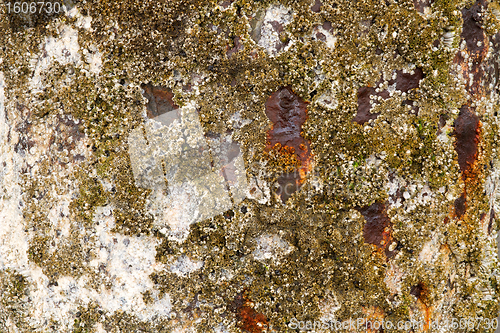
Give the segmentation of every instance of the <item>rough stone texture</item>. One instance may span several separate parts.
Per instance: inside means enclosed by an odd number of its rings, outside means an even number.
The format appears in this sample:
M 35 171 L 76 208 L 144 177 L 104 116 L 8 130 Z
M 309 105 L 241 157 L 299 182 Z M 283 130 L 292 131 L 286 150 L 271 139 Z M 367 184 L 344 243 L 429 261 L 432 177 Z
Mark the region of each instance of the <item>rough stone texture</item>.
M 113 1 L 84 0 L 64 3 L 60 12 L 13 13 L 13 1 L 1 3 L 0 21 L 0 332 L 296 332 L 295 326 L 310 329 L 313 321 L 358 323 L 350 332 L 381 332 L 375 321 L 420 322 L 415 332 L 493 332 L 484 322 L 475 322 L 475 328 L 446 326 L 480 317 L 491 319 L 498 315 L 499 275 L 496 243 L 500 205 L 499 111 L 500 107 L 500 3 L 496 1 L 433 0 L 377 1 L 286 0 L 282 1 L 233 0 Z M 217 175 L 192 187 L 187 181 L 172 189 L 163 179 L 152 179 L 166 187 L 143 188 L 134 175 L 132 156 L 128 140 L 135 135 L 149 145 L 153 161 L 163 149 L 175 149 L 186 162 L 193 153 L 205 156 L 205 167 Z M 230 194 L 223 211 L 206 218 L 192 202 L 204 185 L 215 201 L 223 199 L 210 191 L 210 181 L 219 177 Z M 182 109 L 199 119 L 173 128 L 169 143 L 161 131 L 149 141 L 159 118 L 164 125 L 175 124 Z M 167 161 L 151 173 L 168 178 Z M 249 185 L 234 195 L 235 182 L 245 178 Z M 201 172 L 187 162 L 184 179 Z M 382 332 L 410 332 L 409 328 L 384 328 Z M 199 141 L 201 149 L 182 149 Z

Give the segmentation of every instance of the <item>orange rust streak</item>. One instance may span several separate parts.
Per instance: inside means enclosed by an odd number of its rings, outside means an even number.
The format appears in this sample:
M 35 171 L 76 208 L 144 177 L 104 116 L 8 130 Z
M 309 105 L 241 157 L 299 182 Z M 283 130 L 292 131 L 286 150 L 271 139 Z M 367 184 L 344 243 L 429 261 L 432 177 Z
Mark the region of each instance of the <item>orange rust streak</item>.
M 308 103 L 295 94 L 290 87 L 283 87 L 271 95 L 266 102 L 265 107 L 265 111 L 271 123 L 271 126 L 267 133 L 266 147 L 265 152 L 274 150 L 282 157 L 286 157 L 285 162 L 296 160 L 293 172 L 284 174 L 279 177 L 278 182 L 280 186 L 281 197 L 283 202 L 295 191 L 299 189 L 305 181 L 307 173 L 312 170 L 312 164 L 313 156 L 310 146 L 310 142 L 304 138 L 302 127 L 308 117 L 307 112 L 307 107 Z M 287 193 L 287 187 L 293 184 L 291 193 Z
M 247 290 L 245 290 L 236 296 L 230 307 L 235 314 L 238 321 L 238 326 L 242 329 L 251 333 L 260 333 L 267 329 L 268 325 L 268 321 L 265 315 L 254 310 L 253 306 L 253 302 L 249 299 L 247 294 Z
M 257 313 L 254 309 L 247 306 L 244 306 L 240 311 L 239 315 L 241 323 L 241 328 L 242 328 L 252 333 L 257 333 L 263 331 L 267 325 L 267 318 L 263 314 Z
M 419 300 L 418 299 L 418 303 L 422 312 L 423 312 L 424 318 L 424 330 L 422 331 L 428 331 L 430 327 L 431 322 L 431 318 L 432 312 L 431 307 L 427 306 L 426 304 Z

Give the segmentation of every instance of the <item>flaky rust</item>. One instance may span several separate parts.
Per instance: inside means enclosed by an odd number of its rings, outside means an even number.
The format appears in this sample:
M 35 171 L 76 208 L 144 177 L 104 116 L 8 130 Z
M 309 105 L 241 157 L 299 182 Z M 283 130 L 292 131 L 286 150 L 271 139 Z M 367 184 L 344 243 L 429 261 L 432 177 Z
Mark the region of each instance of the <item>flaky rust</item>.
M 238 321 L 238 326 L 242 329 L 248 332 L 253 333 L 259 333 L 263 332 L 267 329 L 268 325 L 268 321 L 265 315 L 254 310 L 254 303 L 249 299 L 247 290 L 245 290 L 238 294 L 233 301 L 229 306 L 229 309 L 234 312 Z
M 278 178 L 279 189 L 282 201 L 285 202 L 293 192 L 299 189 L 304 182 L 307 174 L 312 168 L 312 161 L 313 157 L 310 146 L 310 142 L 303 137 L 302 127 L 307 118 L 307 103 L 294 93 L 290 86 L 286 86 L 271 94 L 265 105 L 266 114 L 272 124 L 267 133 L 267 140 L 266 151 L 274 150 L 288 159 L 295 159 L 300 163 L 300 167 L 293 172 L 284 174 Z M 293 189 L 289 192 L 287 190 L 288 186 Z
M 454 214 L 458 219 L 462 219 L 467 210 L 467 193 L 477 184 L 481 171 L 478 166 L 479 144 L 481 140 L 481 121 L 477 114 L 474 104 L 489 94 L 484 61 L 489 49 L 489 42 L 482 25 L 482 13 L 487 7 L 487 2 L 483 0 L 478 0 L 475 4 L 462 10 L 463 24 L 461 40 L 466 42 L 463 50 L 459 50 L 455 56 L 454 63 L 459 65 L 459 73 L 465 81 L 465 88 L 469 95 L 466 103 L 461 108 L 458 116 L 454 123 L 455 148 L 462 177 L 466 185 L 461 196 L 454 202 Z

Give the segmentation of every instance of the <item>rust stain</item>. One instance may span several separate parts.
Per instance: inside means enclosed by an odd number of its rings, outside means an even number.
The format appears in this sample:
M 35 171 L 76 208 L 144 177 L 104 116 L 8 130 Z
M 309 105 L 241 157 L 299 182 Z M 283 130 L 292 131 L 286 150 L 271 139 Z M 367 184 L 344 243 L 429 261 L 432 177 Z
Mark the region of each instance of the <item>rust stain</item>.
M 480 171 L 477 164 L 482 124 L 476 113 L 476 109 L 472 106 L 474 101 L 479 101 L 489 93 L 489 84 L 485 69 L 487 65 L 484 61 L 489 49 L 489 41 L 482 27 L 482 13 L 487 7 L 487 2 L 483 0 L 477 0 L 471 7 L 462 9 L 463 26 L 460 40 L 465 41 L 465 48 L 457 53 L 453 61 L 459 66 L 459 73 L 465 81 L 465 88 L 469 95 L 467 103 L 461 107 L 460 112 L 454 123 L 455 149 L 457 153 L 459 166 L 465 185 L 464 193 L 454 202 L 454 215 L 461 220 L 467 209 L 467 193 L 477 184 Z
M 262 314 L 255 311 L 253 307 L 254 305 L 252 301 L 248 297 L 247 289 L 242 292 L 238 294 L 230 305 L 229 304 L 229 309 L 236 314 L 236 317 L 238 321 L 238 326 L 242 329 L 251 333 L 259 333 L 263 332 L 267 329 L 268 325 L 268 321 L 265 315 Z
M 461 109 L 459 114 L 454 124 L 454 131 L 453 133 L 456 139 L 455 144 L 455 149 L 457 153 L 459 166 L 464 178 L 469 174 L 472 169 L 472 166 L 477 159 L 481 123 L 473 108 L 469 108 L 466 104 Z
M 424 322 L 425 322 L 423 331 L 428 331 L 431 323 L 432 307 L 428 305 L 428 296 L 429 292 L 427 286 L 423 282 L 419 282 L 419 283 L 411 288 L 410 294 L 415 296 L 417 298 L 417 302 L 424 316 Z
M 467 207 L 466 196 L 465 190 L 460 197 L 455 200 L 454 205 L 455 211 L 455 215 L 460 219 L 462 218 L 465 213 Z
M 383 83 L 383 79 L 380 79 L 373 88 L 370 84 L 359 88 L 357 94 L 358 108 L 356 116 L 354 117 L 352 121 L 362 125 L 372 119 L 376 119 L 380 113 L 371 113 L 372 104 L 378 104 L 375 100 L 371 101 L 371 96 L 379 97 L 386 99 L 390 97 L 389 92 L 385 89 L 378 92 L 376 91 L 376 87 Z M 392 79 L 388 81 L 388 85 L 390 86 L 395 84 L 395 88 L 400 91 L 406 93 L 411 90 L 419 88 L 420 82 L 424 77 L 422 69 L 417 67 L 412 74 L 408 73 L 404 73 L 401 69 L 396 71 L 396 79 Z M 412 113 L 418 114 L 418 107 L 413 105 L 413 100 L 407 99 L 403 101 L 403 105 L 410 105 L 412 108 Z
M 462 51 L 458 51 L 455 57 L 454 62 L 460 65 L 462 73 L 466 83 L 466 89 L 473 99 L 477 100 L 486 95 L 485 87 L 482 83 L 484 76 L 484 71 L 482 63 L 489 49 L 489 44 L 487 36 L 481 26 L 482 22 L 481 13 L 487 6 L 486 1 L 478 0 L 471 8 L 462 10 L 463 23 L 463 27 L 461 35 L 461 39 L 466 42 L 466 48 Z M 467 62 L 461 52 L 465 52 L 468 56 Z M 473 77 L 472 84 L 470 78 L 471 73 Z
M 150 83 L 146 84 L 142 84 L 141 87 L 144 91 L 144 96 L 148 99 L 147 110 L 147 116 L 151 119 L 161 115 L 168 112 L 179 108 L 173 100 L 174 96 L 170 89 L 160 86 L 154 86 Z
M 291 195 L 291 194 L 300 188 L 305 180 L 306 175 L 312 168 L 312 154 L 309 141 L 303 138 L 302 127 L 307 118 L 307 103 L 294 93 L 290 87 L 283 87 L 271 95 L 266 102 L 265 107 L 266 114 L 271 122 L 272 125 L 267 134 L 267 140 L 266 153 L 273 149 L 290 161 L 295 159 L 300 163 L 300 167 L 293 172 L 282 175 L 278 180 L 280 196 L 284 203 Z
M 392 225 L 389 216 L 387 215 L 385 203 L 376 202 L 369 206 L 355 208 L 365 217 L 366 222 L 363 228 L 363 235 L 366 243 L 376 245 L 388 258 L 392 258 L 396 254 L 396 250 L 390 251 L 388 246 L 393 242 L 392 231 Z

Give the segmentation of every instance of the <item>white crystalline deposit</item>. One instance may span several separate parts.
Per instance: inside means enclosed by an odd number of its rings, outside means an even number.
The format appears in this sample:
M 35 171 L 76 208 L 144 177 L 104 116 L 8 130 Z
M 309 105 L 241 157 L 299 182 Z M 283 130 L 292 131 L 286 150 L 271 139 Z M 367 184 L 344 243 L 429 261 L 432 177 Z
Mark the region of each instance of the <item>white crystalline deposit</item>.
M 143 320 L 150 320 L 155 317 L 168 316 L 171 308 L 170 298 L 167 294 L 159 300 L 157 291 L 153 291 L 153 297 L 158 299 L 147 305 L 143 301 L 142 294 L 147 290 L 152 290 L 154 286 L 149 277 L 153 272 L 163 270 L 163 265 L 155 261 L 156 249 L 160 242 L 157 238 L 149 236 L 131 237 L 111 232 L 114 225 L 114 219 L 111 213 L 111 207 L 105 206 L 96 208 L 95 221 L 100 223 L 96 226 L 95 234 L 97 238 L 94 248 L 97 252 L 95 259 L 90 262 L 90 266 L 99 271 L 113 286 L 109 289 L 100 288 L 101 290 L 82 291 L 81 299 L 87 299 L 96 302 L 105 309 L 111 312 L 119 310 L 130 311 Z
M 188 257 L 184 255 L 181 255 L 170 267 L 171 272 L 172 272 L 180 276 L 185 277 L 189 275 L 189 274 L 202 268 L 204 264 L 202 261 L 199 261 L 193 260 Z
M 32 306 L 30 313 L 32 319 L 31 324 L 35 327 L 44 327 L 46 320 L 56 320 L 61 325 L 60 329 L 67 330 L 72 328 L 74 315 L 78 310 L 78 306 L 85 306 L 91 302 L 97 304 L 105 310 L 113 313 L 118 310 L 129 311 L 142 320 L 150 320 L 156 317 L 168 317 L 171 309 L 170 297 L 166 294 L 160 299 L 157 291 L 153 289 L 153 283 L 148 276 L 164 266 L 155 262 L 156 247 L 159 242 L 156 238 L 144 236 L 138 237 L 129 237 L 109 231 L 114 227 L 114 219 L 110 213 L 110 207 L 97 207 L 94 219 L 96 223 L 95 235 L 97 239 L 93 247 L 97 252 L 94 259 L 90 262 L 90 266 L 103 275 L 105 280 L 110 283 L 111 288 L 107 289 L 102 284 L 99 290 L 93 289 L 90 284 L 91 277 L 85 274 L 79 278 L 64 276 L 57 279 L 56 284 L 50 284 L 49 278 L 43 274 L 42 270 L 35 266 L 30 268 L 28 279 L 31 283 L 30 296 Z M 142 293 L 148 290 L 153 290 L 152 295 L 155 301 L 147 305 L 143 302 Z
M 27 251 L 28 247 L 26 235 L 24 231 L 23 222 L 21 201 L 21 188 L 19 184 L 20 180 L 19 178 L 21 159 L 17 153 L 15 153 L 12 145 L 8 144 L 9 126 L 6 115 L 5 94 L 5 82 L 3 73 L 0 72 L 0 166 L 0 209 L 0 270 L 8 268 L 14 268 L 24 270 L 28 269 L 28 264 Z
M 40 46 L 40 51 L 38 55 L 32 56 L 30 65 L 34 73 L 30 80 L 30 86 L 33 92 L 39 92 L 43 91 L 44 85 L 42 81 L 44 74 L 55 61 L 61 65 L 72 65 L 77 66 L 93 74 L 99 74 L 102 67 L 102 63 L 101 54 L 95 45 L 90 45 L 89 49 L 81 49 L 78 40 L 78 28 L 91 30 L 92 17 L 81 15 L 77 8 L 74 7 L 65 13 L 70 18 L 78 18 L 73 26 L 64 24 L 59 27 L 60 35 L 53 37 L 46 37 L 44 42 Z M 82 55 L 84 56 L 85 64 L 82 61 Z
M 291 10 L 281 5 L 277 6 L 273 6 L 267 9 L 261 27 L 260 34 L 260 38 L 258 42 L 258 45 L 264 48 L 271 56 L 275 56 L 279 51 L 279 46 L 281 42 L 279 33 L 277 30 L 277 25 L 284 27 L 292 21 L 292 17 Z M 288 49 L 291 45 L 287 45 L 284 50 Z
M 278 235 L 274 234 L 267 234 L 257 237 L 257 245 L 256 249 L 253 253 L 254 259 L 261 261 L 268 259 L 275 261 L 285 256 L 292 251 L 292 247 Z
M 128 140 L 130 158 L 134 176 L 137 186 L 154 190 L 149 197 L 149 212 L 154 216 L 158 228 L 172 240 L 182 242 L 187 238 L 191 224 L 222 213 L 243 200 L 247 189 L 246 173 L 242 154 L 237 144 L 231 141 L 230 135 L 215 139 L 206 139 L 205 137 L 194 106 L 186 106 L 163 114 L 146 122 L 144 128 L 136 128 L 130 134 Z
M 58 37 L 46 37 L 45 42 L 40 47 L 40 54 L 37 56 L 32 58 L 31 63 L 34 74 L 30 81 L 30 86 L 33 92 L 43 91 L 44 86 L 42 81 L 45 70 L 46 72 L 54 61 L 62 65 L 72 64 L 76 66 L 81 65 L 80 47 L 78 41 L 78 31 L 72 27 L 64 24 Z

